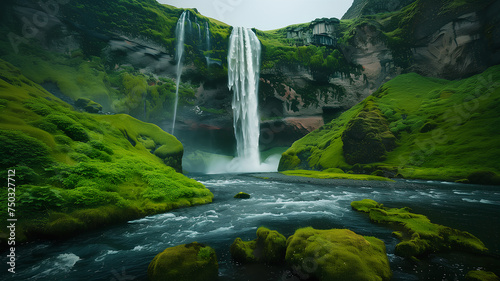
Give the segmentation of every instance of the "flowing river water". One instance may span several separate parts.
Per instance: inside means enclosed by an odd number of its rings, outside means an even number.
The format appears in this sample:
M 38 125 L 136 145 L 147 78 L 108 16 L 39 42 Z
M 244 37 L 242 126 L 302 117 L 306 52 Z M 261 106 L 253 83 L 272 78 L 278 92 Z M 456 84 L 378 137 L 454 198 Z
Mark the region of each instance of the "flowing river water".
M 250 175 L 201 175 L 192 177 L 204 184 L 215 194 L 212 204 L 180 209 L 92 232 L 65 241 L 36 241 L 17 248 L 16 275 L 5 271 L 0 273 L 0 280 L 147 280 L 147 267 L 155 255 L 169 247 L 196 241 L 213 247 L 216 251 L 219 263 L 219 280 L 277 280 L 292 280 L 287 274 L 288 268 L 283 266 L 239 265 L 230 260 L 229 247 L 236 237 L 240 237 L 244 240 L 255 240 L 257 227 L 264 226 L 276 230 L 287 236 L 292 235 L 297 228 L 309 226 L 320 229 L 347 228 L 361 235 L 375 236 L 385 242 L 394 280 L 464 280 L 464 276 L 470 269 L 484 269 L 500 273 L 500 192 L 497 187 L 435 182 L 401 180 L 394 183 L 307 180 L 291 181 L 282 181 L 258 178 Z M 491 251 L 493 257 L 485 257 L 456 252 L 432 255 L 418 262 L 396 256 L 393 249 L 399 241 L 391 235 L 392 229 L 386 226 L 371 223 L 367 215 L 351 209 L 350 202 L 370 197 L 388 207 L 411 207 L 413 212 L 427 215 L 433 222 L 470 232 L 482 240 Z M 234 199 L 234 195 L 241 191 L 249 193 L 253 196 L 248 200 Z

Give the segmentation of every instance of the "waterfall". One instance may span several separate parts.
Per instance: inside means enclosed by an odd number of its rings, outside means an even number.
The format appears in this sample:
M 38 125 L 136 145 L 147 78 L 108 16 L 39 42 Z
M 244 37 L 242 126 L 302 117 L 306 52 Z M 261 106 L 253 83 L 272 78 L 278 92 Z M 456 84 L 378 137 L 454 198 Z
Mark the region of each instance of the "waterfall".
M 237 155 L 236 159 L 240 165 L 245 165 L 244 170 L 251 171 L 259 170 L 260 164 L 259 140 L 260 128 L 258 110 L 258 90 L 261 48 L 260 42 L 255 34 L 249 29 L 235 26 L 230 37 L 230 43 L 228 53 L 228 88 L 233 90 L 233 97 L 232 106 L 234 118 L 233 123 L 237 146 Z
M 176 30 L 176 35 L 177 45 L 176 49 L 177 63 L 176 74 L 177 72 L 176 89 L 174 108 L 174 113 L 172 125 L 172 131 L 171 133 L 173 136 L 175 127 L 177 111 L 179 96 L 179 89 L 182 71 L 182 61 L 184 50 L 185 29 L 185 25 L 186 15 L 189 13 L 186 9 L 181 15 L 177 23 Z

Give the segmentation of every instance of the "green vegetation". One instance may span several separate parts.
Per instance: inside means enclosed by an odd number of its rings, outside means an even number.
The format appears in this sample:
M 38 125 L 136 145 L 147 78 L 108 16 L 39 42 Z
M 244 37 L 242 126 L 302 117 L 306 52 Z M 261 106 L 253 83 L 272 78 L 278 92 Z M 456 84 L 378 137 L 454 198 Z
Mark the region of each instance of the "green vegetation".
M 372 280 L 390 280 L 392 276 L 385 248 L 384 242 L 374 237 L 361 236 L 349 230 L 345 229 L 317 230 L 309 227 L 296 230 L 294 235 L 290 236 L 287 241 L 286 260 L 289 265 L 301 270 L 300 272 L 307 273 L 309 278 L 316 280 L 351 280 L 355 281 Z M 311 270 L 311 265 L 314 265 L 315 270 Z
M 395 236 L 402 240 L 396 247 L 395 254 L 405 257 L 415 257 L 437 252 L 449 250 L 456 250 L 467 251 L 475 253 L 486 253 L 487 249 L 481 241 L 470 233 L 431 223 L 429 219 L 423 215 L 411 213 L 409 208 L 387 208 L 373 200 L 369 199 L 364 199 L 360 201 L 353 201 L 351 204 L 352 208 L 358 211 L 368 213 L 371 221 L 379 223 L 389 224 L 402 227 L 402 232 L 396 230 Z
M 211 248 L 202 244 L 195 242 L 192 243 L 181 245 L 165 249 L 164 251 L 155 256 L 155 257 L 148 266 L 148 278 L 152 281 L 168 280 L 189 281 L 210 281 L 218 279 L 218 265 L 215 251 Z
M 74 111 L 71 107 L 44 90 L 38 85 L 23 76 L 19 70 L 5 61 L 0 61 L 0 99 L 6 101 L 0 115 L 0 149 L 3 156 L 0 165 L 3 170 L 16 169 L 16 216 L 20 221 L 17 231 L 20 242 L 41 237 L 58 238 L 70 236 L 87 230 L 148 215 L 167 211 L 175 208 L 212 202 L 213 194 L 201 184 L 176 172 L 181 170 L 182 144 L 174 137 L 166 133 L 155 125 L 142 122 L 127 115 L 96 115 Z M 0 195 L 6 201 L 7 192 L 6 188 Z M 1 219 L 6 219 L 6 213 L 2 213 Z
M 301 170 L 291 170 L 280 172 L 283 174 L 289 176 L 296 176 L 316 178 L 323 179 L 346 179 L 359 180 L 382 181 L 392 181 L 392 180 L 384 177 L 368 175 L 360 174 L 348 174 L 344 173 L 340 170 L 339 172 L 335 171 L 336 172 L 330 172 L 330 169 L 323 171 Z
M 500 173 L 500 166 L 497 160 L 500 156 L 500 148 L 497 143 L 500 133 L 496 125 L 500 120 L 496 110 L 500 105 L 500 85 L 494 81 L 500 81 L 500 66 L 494 66 L 481 74 L 463 80 L 453 81 L 423 77 L 413 73 L 401 75 L 383 85 L 379 90 L 359 104 L 345 112 L 341 116 L 294 143 L 282 156 L 279 170 L 304 169 L 324 170 L 330 168 L 339 168 L 343 170 L 369 174 L 379 171 L 395 176 L 402 176 L 406 178 L 416 178 L 450 180 L 464 179 L 475 172 L 486 171 L 489 178 L 496 179 L 494 175 Z M 390 151 L 385 151 L 379 161 L 368 163 L 350 163 L 346 160 L 343 140 L 351 123 L 362 121 L 366 127 L 387 122 L 390 132 L 383 130 L 384 134 L 396 136 L 396 147 Z M 366 112 L 361 120 L 358 116 Z
M 268 229 L 264 227 L 259 227 L 257 230 L 257 239 L 246 242 L 237 237 L 230 248 L 231 255 L 233 259 L 239 262 L 244 263 L 262 262 L 272 264 L 282 263 L 284 261 L 286 249 L 286 239 L 283 235 L 276 231 Z

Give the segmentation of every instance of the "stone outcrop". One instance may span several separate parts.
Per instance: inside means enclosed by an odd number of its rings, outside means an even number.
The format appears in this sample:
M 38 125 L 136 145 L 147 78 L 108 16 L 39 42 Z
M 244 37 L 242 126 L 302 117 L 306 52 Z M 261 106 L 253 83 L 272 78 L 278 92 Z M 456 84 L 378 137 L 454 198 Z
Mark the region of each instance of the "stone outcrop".
M 243 263 L 249 263 L 260 262 L 272 264 L 282 263 L 284 260 L 286 248 L 286 239 L 283 235 L 276 231 L 268 229 L 264 227 L 260 227 L 257 231 L 257 239 L 250 241 L 242 241 L 240 238 L 236 238 L 230 248 L 232 258 L 237 261 Z

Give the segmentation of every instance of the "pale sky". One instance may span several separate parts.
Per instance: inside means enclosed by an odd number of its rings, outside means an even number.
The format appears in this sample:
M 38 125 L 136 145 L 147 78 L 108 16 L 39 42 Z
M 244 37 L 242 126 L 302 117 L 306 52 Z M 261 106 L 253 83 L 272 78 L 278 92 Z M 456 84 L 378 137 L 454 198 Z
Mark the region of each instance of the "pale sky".
M 317 18 L 330 18 L 335 17 L 340 19 L 352 4 L 353 0 L 251 0 L 156 0 L 160 3 L 167 4 L 180 8 L 197 8 L 198 11 L 205 16 L 216 19 L 233 26 L 240 26 L 262 30 L 271 30 L 285 27 L 289 25 L 310 22 Z

